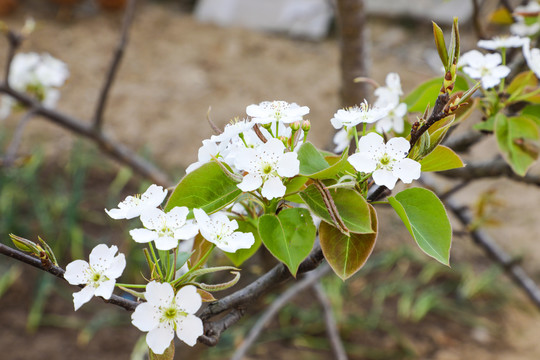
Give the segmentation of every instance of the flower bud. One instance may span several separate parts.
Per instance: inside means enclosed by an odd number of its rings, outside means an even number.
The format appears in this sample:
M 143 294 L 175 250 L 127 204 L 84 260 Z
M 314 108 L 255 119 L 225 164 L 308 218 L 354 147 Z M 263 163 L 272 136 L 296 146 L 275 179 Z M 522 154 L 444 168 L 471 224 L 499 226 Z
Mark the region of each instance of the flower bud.
M 300 122 L 301 121 L 297 121 L 295 122 L 294 122 L 290 124 L 290 128 L 291 128 L 293 132 L 295 132 L 299 130 L 301 125 Z
M 309 132 L 311 125 L 309 120 L 304 120 L 302 121 L 302 125 L 301 127 L 304 132 Z
M 272 124 L 273 123 L 268 123 L 264 124 L 261 124 L 259 125 L 268 130 L 271 128 Z

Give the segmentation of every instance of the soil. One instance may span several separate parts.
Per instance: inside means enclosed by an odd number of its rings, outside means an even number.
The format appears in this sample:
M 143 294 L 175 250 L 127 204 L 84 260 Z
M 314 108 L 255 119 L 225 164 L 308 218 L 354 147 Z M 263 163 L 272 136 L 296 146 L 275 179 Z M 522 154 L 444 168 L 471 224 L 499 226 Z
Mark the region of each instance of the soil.
M 332 129 L 329 120 L 339 105 L 339 53 L 335 38 L 319 42 L 309 42 L 234 28 L 223 28 L 200 23 L 170 3 L 160 4 L 143 2 L 137 12 L 126 53 L 108 103 L 105 129 L 129 147 L 146 154 L 170 171 L 178 173 L 196 159 L 196 151 L 202 140 L 211 134 L 206 118 L 208 107 L 212 107 L 211 116 L 220 127 L 234 116 L 243 116 L 245 106 L 265 100 L 281 99 L 309 106 L 313 127 L 312 142 L 321 147 L 327 147 Z M 478 327 L 463 326 L 438 315 L 429 316 L 421 324 L 395 320 L 395 328 L 402 340 L 366 330 L 355 330 L 346 339 L 354 345 L 380 349 L 406 348 L 413 352 L 360 352 L 350 357 L 357 359 L 390 359 L 413 358 L 444 360 L 462 359 L 525 360 L 540 358 L 540 316 L 512 284 L 506 284 L 512 301 L 494 315 L 466 315 L 480 318 L 489 325 Z M 117 13 L 98 13 L 94 11 L 61 11 L 37 1 L 29 1 L 4 21 L 10 26 L 20 27 L 28 14 L 34 16 L 38 23 L 36 31 L 23 47 L 23 51 L 48 52 L 70 65 L 70 81 L 64 86 L 58 109 L 83 119 L 90 119 L 109 62 L 118 37 L 122 16 Z M 0 300 L 0 358 L 19 360 L 40 358 L 59 359 L 126 359 L 141 333 L 129 325 L 129 316 L 116 322 L 117 327 L 101 329 L 88 344 L 84 344 L 78 331 L 68 327 L 75 319 L 90 321 L 92 309 L 108 308 L 98 300 L 93 300 L 87 311 L 72 312 L 67 285 L 54 293 L 46 305 L 47 313 L 63 316 L 62 320 L 42 327 L 31 335 L 25 327 L 34 281 L 27 283 L 17 282 Z M 524 267 L 540 281 L 540 247 L 537 242 L 540 226 L 537 220 L 540 190 L 500 179 L 476 182 L 455 198 L 470 205 L 489 188 L 505 203 L 492 209 L 492 216 L 505 223 L 487 230 L 511 254 L 522 256 Z M 369 24 L 372 63 L 370 76 L 382 84 L 389 71 L 399 71 L 406 94 L 418 83 L 435 75 L 424 59 L 433 50 L 430 24 L 401 23 L 374 19 Z M 35 120 L 27 127 L 23 141 L 24 150 L 45 142 L 47 157 L 60 162 L 68 154 L 75 138 L 47 121 Z M 314 350 L 300 341 L 269 341 L 253 350 L 253 359 L 331 359 L 331 352 Z M 391 248 L 403 242 L 404 229 L 390 211 L 380 209 L 381 228 L 389 229 L 379 235 L 378 249 Z M 485 257 L 467 238 L 456 237 L 453 246 L 453 264 L 473 263 L 476 270 L 487 266 Z M 204 346 L 198 344 L 195 349 L 180 348 L 193 358 L 225 358 L 218 351 L 206 352 Z M 495 148 L 493 141 L 487 140 L 475 147 L 469 159 L 485 159 Z M 347 316 L 367 305 L 349 297 L 345 312 Z M 12 129 L 18 120 L 16 114 L 5 121 L 6 128 Z M 474 43 L 471 36 L 464 36 L 464 48 L 471 48 Z M 348 286 L 362 290 L 362 280 L 358 278 Z M 389 318 L 395 318 L 395 304 L 388 307 Z M 38 279 L 37 272 L 28 269 L 28 279 Z M 5 264 L 10 261 L 2 258 L 0 263 Z M 94 185 L 107 187 L 107 182 Z

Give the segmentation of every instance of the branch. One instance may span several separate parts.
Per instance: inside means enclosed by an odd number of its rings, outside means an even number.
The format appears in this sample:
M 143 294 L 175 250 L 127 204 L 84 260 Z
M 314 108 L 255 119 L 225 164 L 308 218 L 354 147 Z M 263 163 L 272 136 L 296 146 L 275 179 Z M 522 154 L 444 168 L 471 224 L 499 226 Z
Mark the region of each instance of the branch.
M 512 257 L 496 244 L 496 243 L 487 233 L 480 229 L 476 229 L 470 230 L 469 227 L 473 220 L 470 210 L 466 207 L 461 206 L 451 199 L 442 199 L 448 209 L 450 209 L 466 229 L 476 245 L 482 248 L 486 254 L 492 258 L 496 262 L 500 264 L 516 285 L 523 289 L 535 306 L 540 309 L 540 290 L 535 283 L 527 274 L 524 270 Z M 424 174 L 421 179 L 422 182 L 430 187 L 437 193 L 439 192 L 435 183 L 432 177 Z
M 24 129 L 26 125 L 29 121 L 36 113 L 31 108 L 20 120 L 16 128 L 11 142 L 7 148 L 3 163 L 4 167 L 10 167 L 14 162 L 16 158 L 16 154 L 21 142 Z
M 93 126 L 96 131 L 101 131 L 103 120 L 103 116 L 110 89 L 113 83 L 125 50 L 128 40 L 129 30 L 134 16 L 136 0 L 129 0 L 128 4 L 126 8 L 123 20 L 120 39 L 118 43 L 112 60 L 102 89 L 99 96 L 93 120 Z
M 486 37 L 482 28 L 482 26 L 480 18 L 480 14 L 481 6 L 484 5 L 478 2 L 481 0 L 470 0 L 472 1 L 473 9 L 473 25 L 475 33 L 477 39 L 485 39 Z
M 47 272 L 57 277 L 65 280 L 63 276 L 65 272 L 63 268 L 56 266 L 49 261 L 44 263 L 42 260 L 34 256 L 29 255 L 19 250 L 12 248 L 0 243 L 0 254 L 2 254 Z M 110 299 L 103 299 L 104 302 L 119 306 L 129 311 L 133 311 L 139 303 L 124 298 L 113 294 Z M 79 285 L 80 288 L 84 287 L 83 285 Z
M 347 360 L 347 355 L 340 337 L 336 322 L 333 313 L 332 309 L 331 304 L 320 283 L 321 282 L 316 282 L 312 287 L 318 300 L 322 307 L 324 312 L 327 335 L 330 341 L 336 360 Z
M 450 137 L 448 137 L 443 141 L 443 145 L 447 146 L 457 152 L 466 152 L 474 145 L 484 138 L 485 134 L 477 131 L 470 131 Z
M 448 103 L 450 99 L 448 92 L 438 96 L 435 103 L 432 113 L 422 126 L 420 126 L 419 122 L 415 122 L 411 130 L 410 148 L 411 150 L 419 138 L 436 122 L 443 119 L 445 117 L 449 115 L 445 110 L 445 108 Z
M 325 264 L 321 267 L 309 274 L 304 278 L 293 285 L 286 291 L 276 299 L 257 321 L 245 339 L 240 345 L 230 360 L 241 360 L 259 336 L 267 323 L 278 313 L 280 309 L 284 306 L 302 291 L 311 286 L 331 270 L 329 264 Z
M 13 58 L 14 58 L 17 48 L 21 45 L 23 38 L 19 35 L 12 31 L 8 30 L 6 34 L 9 46 L 8 51 L 4 76 L 4 80 L 7 86 L 9 86 L 9 75 Z
M 128 166 L 137 173 L 151 180 L 155 183 L 167 187 L 171 185 L 171 182 L 167 175 L 152 164 L 129 149 L 113 140 L 103 133 L 98 133 L 90 126 L 81 120 L 53 109 L 43 106 L 39 101 L 28 95 L 10 88 L 6 83 L 0 83 L 0 93 L 4 93 L 10 95 L 23 105 L 33 109 L 36 115 L 41 115 L 50 121 L 67 129 L 77 134 L 87 138 L 95 142 L 104 153 L 121 163 Z
M 469 163 L 464 167 L 440 172 L 437 174 L 456 179 L 457 178 L 467 181 L 471 181 L 478 180 L 482 178 L 492 178 L 504 176 L 515 181 L 540 186 L 540 176 L 529 174 L 522 177 L 516 174 L 508 164 L 501 158 L 496 158 L 490 161 L 475 163 Z

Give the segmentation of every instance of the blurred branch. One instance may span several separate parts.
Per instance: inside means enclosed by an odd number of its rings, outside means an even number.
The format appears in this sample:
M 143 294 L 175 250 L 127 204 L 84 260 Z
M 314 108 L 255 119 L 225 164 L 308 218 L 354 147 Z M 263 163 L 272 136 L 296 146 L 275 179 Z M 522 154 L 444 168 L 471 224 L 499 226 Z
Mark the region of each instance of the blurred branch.
M 93 127 L 82 121 L 74 117 L 44 106 L 38 101 L 32 97 L 8 87 L 6 83 L 0 83 L 0 93 L 4 93 L 10 95 L 20 103 L 32 109 L 36 115 L 41 115 L 50 121 L 67 129 L 77 134 L 87 138 L 95 142 L 105 154 L 123 164 L 128 166 L 137 173 L 151 180 L 155 183 L 166 187 L 172 184 L 169 177 L 155 166 L 129 149 L 115 141 L 106 135 L 95 131 Z
M 19 250 L 12 248 L 0 243 L 0 253 L 14 259 L 32 266 L 39 269 L 47 272 L 59 278 L 64 279 L 65 270 L 60 267 L 56 266 L 49 260 L 45 262 L 39 258 L 27 254 Z M 119 306 L 129 311 L 133 311 L 137 307 L 138 303 L 113 294 L 109 300 L 103 299 L 104 302 Z M 78 285 L 82 288 L 85 285 Z
M 25 113 L 18 123 L 13 135 L 11 142 L 8 147 L 5 154 L 4 160 L 2 165 L 6 167 L 10 167 L 16 159 L 16 154 L 21 142 L 24 129 L 29 120 L 35 115 L 35 110 L 31 109 L 26 113 Z
M 482 23 L 480 17 L 480 11 L 483 4 L 484 3 L 480 0 L 470 0 L 472 1 L 473 9 L 473 25 L 475 33 L 477 39 L 485 39 L 486 37 L 484 32 L 482 28 Z
M 331 346 L 334 352 L 334 358 L 337 360 L 347 360 L 347 355 L 340 337 L 339 333 L 330 302 L 320 282 L 318 282 L 312 285 L 316 296 L 323 309 L 325 317 L 325 322 L 327 335 L 330 341 Z
M 483 251 L 502 267 L 516 285 L 523 289 L 535 306 L 540 309 L 540 290 L 536 284 L 514 258 L 513 258 L 500 247 L 497 244 L 487 233 L 480 229 L 475 228 L 471 230 L 470 226 L 473 222 L 473 217 L 469 208 L 461 206 L 451 199 L 442 199 L 445 205 L 458 219 L 465 228 L 473 240 L 475 244 L 479 246 Z M 437 193 L 440 193 L 432 176 L 423 173 L 421 180 L 422 183 L 431 188 Z
M 23 39 L 21 35 L 7 29 L 6 33 L 6 37 L 8 41 L 8 51 L 5 70 L 4 77 L 5 84 L 9 87 L 9 75 L 13 58 L 14 58 L 17 49 L 21 44 Z
M 479 142 L 486 135 L 480 132 L 471 130 L 467 132 L 450 137 L 448 137 L 444 140 L 443 145 L 447 146 L 457 152 L 465 152 L 469 150 L 471 146 L 472 146 Z
M 129 30 L 134 16 L 136 0 L 129 0 L 124 15 L 120 39 L 118 43 L 112 60 L 102 89 L 99 96 L 93 120 L 95 131 L 101 131 L 103 120 L 103 115 L 107 102 L 110 89 L 114 81 L 128 41 Z
M 478 180 L 482 178 L 494 178 L 503 176 L 511 179 L 515 181 L 540 186 L 540 176 L 528 174 L 522 177 L 516 174 L 508 164 L 501 158 L 496 158 L 490 161 L 478 163 L 469 163 L 464 167 L 440 172 L 437 174 L 454 179 L 458 178 L 463 180 L 470 181 Z
M 239 360 L 243 359 L 249 349 L 260 335 L 265 326 L 279 311 L 285 305 L 301 292 L 310 287 L 322 277 L 330 271 L 330 267 L 328 264 L 324 264 L 316 270 L 306 275 L 304 278 L 293 285 L 276 299 L 272 303 L 259 319 L 257 321 L 247 336 L 237 349 L 231 358 L 231 360 Z

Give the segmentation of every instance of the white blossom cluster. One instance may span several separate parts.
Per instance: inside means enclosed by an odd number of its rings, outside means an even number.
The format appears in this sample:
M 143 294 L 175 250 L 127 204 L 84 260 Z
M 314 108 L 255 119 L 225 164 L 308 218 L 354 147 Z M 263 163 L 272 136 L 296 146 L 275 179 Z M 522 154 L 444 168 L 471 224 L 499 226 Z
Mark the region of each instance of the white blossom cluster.
M 15 55 L 12 61 L 8 78 L 9 85 L 14 89 L 18 91 L 24 92 L 35 97 L 47 107 L 54 107 L 59 99 L 60 95 L 58 88 L 61 87 L 69 76 L 69 72 L 66 64 L 48 54 L 39 54 L 32 52 L 30 53 L 19 53 Z M 3 96 L 0 101 L 0 119 L 6 118 L 10 113 L 12 108 L 16 103 L 10 96 Z

